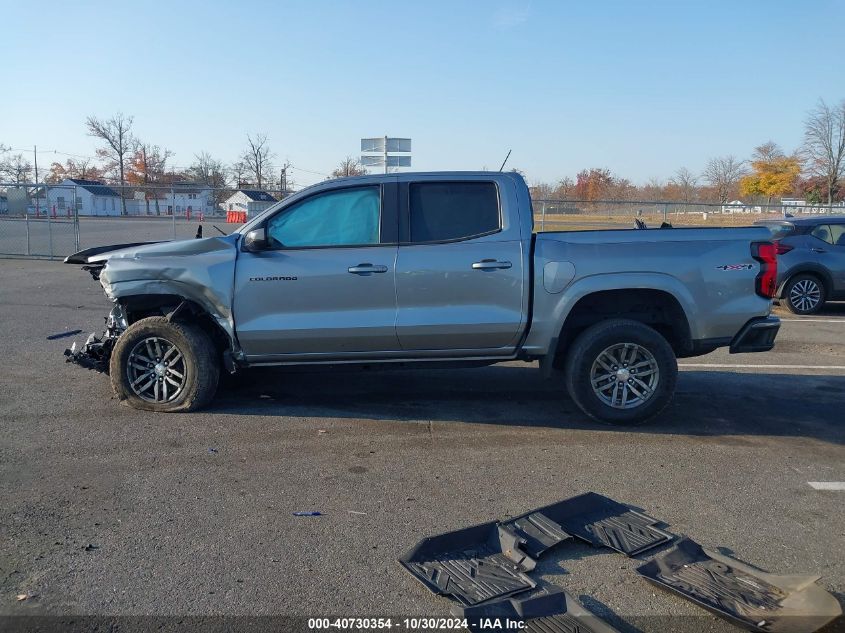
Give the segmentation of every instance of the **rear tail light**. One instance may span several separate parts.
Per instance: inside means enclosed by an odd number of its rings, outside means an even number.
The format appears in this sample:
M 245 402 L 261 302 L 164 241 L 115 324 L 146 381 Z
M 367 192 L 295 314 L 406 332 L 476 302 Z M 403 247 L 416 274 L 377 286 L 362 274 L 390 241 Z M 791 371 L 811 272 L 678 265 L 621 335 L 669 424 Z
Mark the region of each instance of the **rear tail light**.
M 776 293 L 777 279 L 777 255 L 779 251 L 778 246 L 771 242 L 755 242 L 751 244 L 751 253 L 754 259 L 760 262 L 761 267 L 755 281 L 755 289 L 757 294 L 768 299 L 774 298 Z
M 779 241 L 775 243 L 776 247 L 776 251 L 777 255 L 782 255 L 787 253 L 794 249 L 794 246 L 788 245 Z

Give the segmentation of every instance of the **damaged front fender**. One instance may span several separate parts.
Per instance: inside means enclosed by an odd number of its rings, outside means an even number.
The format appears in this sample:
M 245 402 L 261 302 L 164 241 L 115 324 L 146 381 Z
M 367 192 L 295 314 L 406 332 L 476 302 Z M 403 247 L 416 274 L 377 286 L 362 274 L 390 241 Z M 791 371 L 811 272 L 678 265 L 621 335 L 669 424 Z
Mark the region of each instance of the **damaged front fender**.
M 230 349 L 227 353 L 231 359 L 240 359 L 242 355 L 237 341 L 232 311 L 237 235 L 139 245 L 123 245 L 119 250 L 104 252 L 80 252 L 84 257 L 68 257 L 68 262 L 85 264 L 102 286 L 106 295 L 117 305 L 107 319 L 107 327 L 102 339 L 92 334 L 80 350 L 75 346 L 65 352 L 69 361 L 100 371 L 107 371 L 109 358 L 115 339 L 126 329 L 131 314 L 125 312 L 124 307 L 132 305 L 134 299 L 161 296 L 173 297 L 195 304 L 211 318 L 228 337 Z
M 174 295 L 196 303 L 216 322 L 229 338 L 233 355 L 238 358 L 239 354 L 232 311 L 237 236 L 227 236 L 177 242 L 168 242 L 124 250 L 110 256 L 98 277 L 107 296 L 116 303 L 137 295 Z

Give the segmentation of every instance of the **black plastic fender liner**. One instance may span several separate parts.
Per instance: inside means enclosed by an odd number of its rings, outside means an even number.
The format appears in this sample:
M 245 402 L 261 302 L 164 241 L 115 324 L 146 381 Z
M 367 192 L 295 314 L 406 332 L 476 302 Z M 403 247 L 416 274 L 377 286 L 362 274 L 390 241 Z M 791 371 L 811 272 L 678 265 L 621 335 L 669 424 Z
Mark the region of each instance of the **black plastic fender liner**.
M 416 546 L 399 559 L 400 563 L 421 582 L 436 594 L 451 596 L 463 605 L 473 605 L 508 596 L 536 587 L 536 583 L 524 573 L 535 568 L 537 562 L 521 549 L 522 541 L 512 530 L 495 522 L 491 522 L 424 539 Z
M 634 556 L 642 552 L 672 540 L 674 535 L 654 527 L 659 521 L 600 494 L 590 492 L 532 511 L 558 524 L 568 533 L 595 546 L 605 546 L 630 556 Z
M 519 596 L 469 607 L 453 606 L 452 615 L 466 619 L 469 632 L 474 633 L 485 631 L 525 631 L 532 633 L 618 633 L 615 629 L 586 609 L 574 598 L 564 590 L 549 587 L 524 596 Z
M 778 633 L 805 633 L 819 629 L 842 614 L 842 608 L 837 599 L 817 584 L 818 576 L 781 576 L 767 573 L 743 562 L 705 548 L 688 538 L 677 541 L 677 546 L 636 569 L 638 573 L 654 584 L 684 597 L 735 624 L 751 630 Z

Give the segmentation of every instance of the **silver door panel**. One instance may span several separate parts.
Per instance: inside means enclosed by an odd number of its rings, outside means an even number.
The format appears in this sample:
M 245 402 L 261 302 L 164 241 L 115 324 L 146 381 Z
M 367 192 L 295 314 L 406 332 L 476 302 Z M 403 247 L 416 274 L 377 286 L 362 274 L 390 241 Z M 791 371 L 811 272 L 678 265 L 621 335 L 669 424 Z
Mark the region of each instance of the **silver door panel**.
M 397 302 L 396 332 L 402 348 L 407 350 L 468 349 L 500 349 L 514 346 L 521 331 L 524 312 L 523 245 L 519 240 L 498 242 L 481 240 L 438 244 L 403 245 L 399 247 L 396 272 Z
M 396 246 L 350 247 L 266 251 L 259 253 L 240 253 L 236 267 L 234 315 L 240 344 L 247 356 L 287 354 L 339 353 L 393 350 L 400 348 L 395 331 L 395 274 Z

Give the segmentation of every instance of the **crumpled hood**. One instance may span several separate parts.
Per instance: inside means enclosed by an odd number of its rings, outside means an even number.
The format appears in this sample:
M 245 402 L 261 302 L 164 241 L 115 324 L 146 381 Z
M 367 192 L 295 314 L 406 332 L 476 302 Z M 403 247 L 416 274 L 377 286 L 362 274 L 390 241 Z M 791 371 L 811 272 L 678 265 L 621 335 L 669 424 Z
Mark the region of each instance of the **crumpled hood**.
M 234 245 L 240 235 L 234 234 L 225 236 L 218 236 L 200 239 L 191 239 L 175 241 L 153 242 L 144 244 L 122 245 L 116 245 L 113 250 L 104 251 L 87 257 L 87 263 L 92 264 L 101 263 L 116 258 L 136 258 L 192 255 L 205 253 L 223 248 L 229 248 L 229 244 Z

